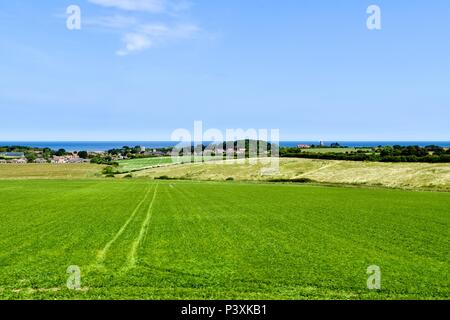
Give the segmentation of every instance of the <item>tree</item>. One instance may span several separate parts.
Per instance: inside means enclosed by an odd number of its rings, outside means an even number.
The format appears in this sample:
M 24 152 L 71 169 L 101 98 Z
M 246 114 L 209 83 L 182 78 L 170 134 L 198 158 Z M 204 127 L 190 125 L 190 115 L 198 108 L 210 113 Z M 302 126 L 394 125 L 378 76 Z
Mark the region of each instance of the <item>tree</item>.
M 329 146 L 332 148 L 340 148 L 341 147 L 339 143 L 335 142 L 337 143 L 333 143 Z
M 64 156 L 66 154 L 66 150 L 64 149 L 58 149 L 60 150 L 56 151 L 55 155 L 58 156 Z
M 86 151 L 80 151 L 79 153 L 78 151 L 78 155 L 80 158 L 87 159 L 88 157 L 88 152 Z
M 37 158 L 37 157 L 34 153 L 30 152 L 25 154 L 25 158 L 26 158 L 28 163 L 33 163 Z
M 112 166 L 108 166 L 104 168 L 103 167 L 102 173 L 106 175 L 114 175 L 116 173 L 113 167 Z

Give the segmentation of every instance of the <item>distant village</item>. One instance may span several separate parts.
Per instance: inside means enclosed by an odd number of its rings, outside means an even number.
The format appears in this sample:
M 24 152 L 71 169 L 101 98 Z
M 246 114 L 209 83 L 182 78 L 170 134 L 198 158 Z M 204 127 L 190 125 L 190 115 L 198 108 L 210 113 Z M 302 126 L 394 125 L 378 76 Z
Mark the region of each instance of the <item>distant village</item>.
M 98 164 L 117 165 L 119 160 L 142 158 L 160 157 L 171 156 L 174 148 L 170 147 L 166 148 L 148 148 L 141 146 L 130 147 L 126 146 L 105 151 L 67 151 L 63 149 L 55 150 L 48 148 L 34 148 L 23 146 L 0 146 L 0 164 L 24 164 L 28 163 L 45 164 L 74 164 L 91 163 Z M 216 145 L 214 151 L 209 151 L 215 154 L 228 154 L 233 153 L 237 156 L 246 154 L 249 149 L 249 140 L 242 144 L 233 141 L 231 147 L 225 143 Z M 198 155 L 202 156 L 208 146 L 200 145 L 195 147 L 191 146 L 189 153 L 194 156 Z M 186 149 L 181 148 L 178 151 L 180 155 L 185 155 Z M 265 151 L 266 155 L 271 151 Z M 267 148 L 270 150 L 270 143 Z
M 124 147 L 120 149 L 114 149 L 106 151 L 97 151 L 93 152 L 83 151 L 79 151 L 67 152 L 66 150 L 62 149 L 56 151 L 48 148 L 33 148 L 16 146 L 18 147 L 0 147 L 0 164 L 21 164 L 32 163 L 43 164 L 47 163 L 54 164 L 70 164 L 93 163 L 109 163 L 120 160 L 137 158 L 166 156 L 170 155 L 170 149 L 147 149 L 144 147 L 139 146 L 131 147 Z
M 72 163 L 83 163 L 90 162 L 90 160 L 82 158 L 76 153 L 72 153 L 60 156 L 53 155 L 49 158 L 37 157 L 36 158 L 32 157 L 27 158 L 25 152 L 0 152 L 0 164 L 9 163 L 19 164 L 34 163 L 51 163 L 55 164 Z
M 34 148 L 23 146 L 5 146 L 0 148 L 0 164 L 24 164 L 28 163 L 45 164 L 79 164 L 84 163 L 107 164 L 117 164 L 117 161 L 128 159 L 158 157 L 171 156 L 173 148 L 148 148 L 141 146 L 130 147 L 126 146 L 120 148 L 103 151 L 67 151 L 63 149 L 55 150 L 48 148 Z M 233 153 L 237 156 L 248 152 L 249 144 L 247 140 L 244 145 L 238 145 L 237 141 L 230 146 L 226 143 L 216 145 L 214 152 L 216 154 L 228 154 Z M 321 141 L 319 145 L 311 145 L 301 144 L 297 146 L 297 149 L 308 149 L 322 147 L 326 145 Z M 196 147 L 192 147 L 190 153 L 193 155 L 202 155 L 205 150 L 206 146 L 202 146 L 200 150 Z M 265 153 L 266 155 L 270 153 L 270 142 Z M 330 145 L 332 147 L 340 147 L 338 143 Z M 180 149 L 179 152 L 186 152 Z

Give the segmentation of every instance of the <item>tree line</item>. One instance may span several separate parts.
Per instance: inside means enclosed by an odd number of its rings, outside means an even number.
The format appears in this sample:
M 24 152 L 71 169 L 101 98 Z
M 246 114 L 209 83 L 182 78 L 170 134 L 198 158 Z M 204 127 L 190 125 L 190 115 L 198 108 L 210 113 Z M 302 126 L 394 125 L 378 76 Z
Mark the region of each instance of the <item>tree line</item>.
M 336 160 L 359 161 L 390 162 L 415 162 L 438 163 L 450 163 L 450 148 L 446 149 L 435 145 L 430 145 L 425 147 L 415 146 L 405 146 L 395 145 L 393 146 L 381 146 L 370 149 L 362 149 L 354 151 L 340 152 L 334 152 L 330 150 L 329 152 L 311 152 L 307 150 L 303 150 L 296 148 L 280 148 L 280 157 L 293 158 L 304 158 L 313 159 Z

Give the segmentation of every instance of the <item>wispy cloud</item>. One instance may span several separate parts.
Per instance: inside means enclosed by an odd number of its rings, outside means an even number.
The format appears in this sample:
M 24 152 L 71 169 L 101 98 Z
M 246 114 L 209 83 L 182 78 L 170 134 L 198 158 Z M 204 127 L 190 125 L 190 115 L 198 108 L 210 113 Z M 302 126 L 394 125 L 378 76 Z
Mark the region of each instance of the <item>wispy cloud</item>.
M 141 34 L 133 33 L 129 33 L 124 36 L 123 41 L 125 44 L 125 48 L 121 49 L 122 50 L 117 51 L 117 55 L 122 56 L 124 56 L 134 52 L 138 52 L 148 48 L 151 47 L 152 43 L 150 39 L 146 36 Z
M 167 2 L 166 0 L 89 0 L 89 2 L 106 7 L 112 7 L 124 10 L 131 11 L 141 11 L 157 13 L 162 12 L 165 10 Z
M 180 12 L 189 10 L 192 4 L 190 0 L 87 0 L 90 2 L 97 5 L 119 9 L 128 13 L 119 14 L 108 16 L 102 16 L 85 18 L 84 25 L 93 26 L 108 29 L 113 29 L 122 34 L 123 47 L 115 53 L 122 56 L 140 52 L 150 48 L 155 47 L 180 40 L 184 40 L 192 38 L 194 34 L 198 33 L 201 29 L 193 23 L 180 23 Z M 159 14 L 159 20 L 166 21 L 161 23 L 148 22 L 149 17 L 143 13 L 151 13 L 153 19 L 155 14 Z M 131 15 L 130 11 L 142 11 L 139 15 L 139 20 Z
M 139 26 L 139 30 L 140 32 L 154 38 L 185 39 L 191 38 L 194 34 L 201 29 L 195 25 L 191 24 L 179 24 L 172 27 L 168 27 L 167 25 L 161 24 L 147 24 Z
M 139 21 L 134 17 L 119 15 L 115 15 L 111 16 L 104 16 L 92 17 L 84 18 L 83 25 L 114 29 L 123 29 L 131 27 L 138 25 Z
M 162 24 L 148 24 L 144 25 L 141 25 L 136 32 L 127 34 L 123 39 L 125 47 L 117 52 L 118 56 L 123 56 L 134 53 L 159 45 L 182 39 L 189 39 L 200 30 L 196 25 L 186 24 L 182 24 L 173 26 L 169 26 Z

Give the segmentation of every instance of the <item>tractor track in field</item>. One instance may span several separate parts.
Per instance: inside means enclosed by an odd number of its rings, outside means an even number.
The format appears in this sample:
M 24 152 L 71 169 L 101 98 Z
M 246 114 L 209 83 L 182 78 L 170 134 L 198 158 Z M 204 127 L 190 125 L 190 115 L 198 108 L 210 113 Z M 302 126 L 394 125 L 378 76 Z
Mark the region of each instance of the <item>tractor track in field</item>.
M 140 208 L 148 197 L 149 194 L 152 189 L 150 185 L 147 191 L 142 199 L 135 208 L 130 216 L 127 220 L 122 226 L 119 230 L 114 236 L 105 246 L 98 254 L 97 257 L 96 265 L 98 266 L 102 264 L 103 263 L 110 248 L 118 239 L 123 233 L 131 222 L 132 222 Z
M 154 189 L 153 196 L 153 197 L 149 205 L 147 210 L 147 214 L 145 219 L 141 226 L 141 228 L 137 238 L 134 241 L 130 251 L 128 255 L 128 260 L 126 269 L 132 268 L 136 265 L 137 257 L 138 250 L 140 245 L 148 231 L 148 229 L 153 213 L 153 205 L 155 201 L 157 194 L 158 189 L 158 185 L 157 183 Z

